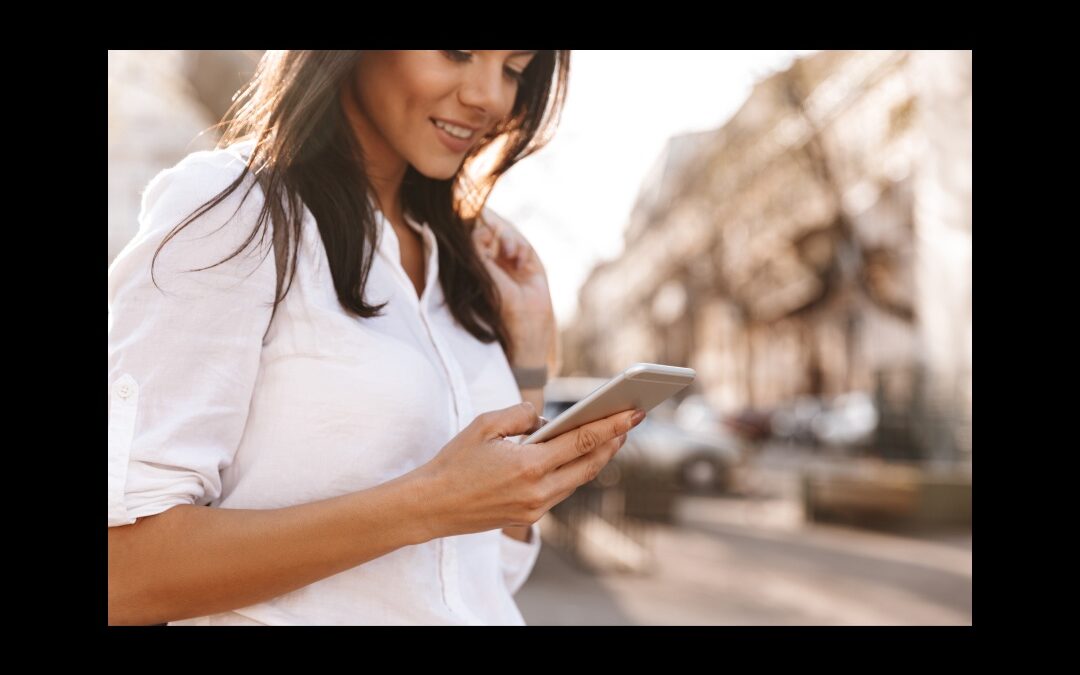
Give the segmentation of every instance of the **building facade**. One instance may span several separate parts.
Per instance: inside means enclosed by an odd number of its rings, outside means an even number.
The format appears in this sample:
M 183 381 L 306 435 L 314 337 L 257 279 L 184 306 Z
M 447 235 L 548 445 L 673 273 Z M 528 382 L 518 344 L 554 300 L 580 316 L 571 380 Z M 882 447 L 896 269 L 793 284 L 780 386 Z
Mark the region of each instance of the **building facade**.
M 563 331 L 563 374 L 610 375 L 639 360 L 694 367 L 700 375 L 694 387 L 720 411 L 772 407 L 802 396 L 829 397 L 856 390 L 874 393 L 882 409 L 882 427 L 905 429 L 900 454 L 952 461 L 970 459 L 971 350 L 971 52 L 850 52 L 826 51 L 803 59 L 758 84 L 739 112 L 720 130 L 674 138 L 641 191 L 626 231 L 624 254 L 595 268 L 582 289 L 577 320 Z

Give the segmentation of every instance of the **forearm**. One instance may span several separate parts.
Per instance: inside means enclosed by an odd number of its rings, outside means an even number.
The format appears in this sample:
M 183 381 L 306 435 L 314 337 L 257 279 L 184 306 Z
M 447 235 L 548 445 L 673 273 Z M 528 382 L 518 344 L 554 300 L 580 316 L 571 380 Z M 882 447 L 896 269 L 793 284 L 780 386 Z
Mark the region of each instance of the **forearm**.
M 424 502 L 409 474 L 366 490 L 299 506 L 262 510 L 211 508 L 184 504 L 126 526 L 109 528 L 108 552 L 109 590 L 108 620 L 110 625 L 149 625 L 218 613 L 266 601 L 410 545 L 428 540 L 430 528 Z
M 537 368 L 547 366 L 549 377 L 554 374 L 557 361 L 554 320 L 551 320 L 551 328 L 547 330 L 534 330 L 520 333 L 530 337 L 516 340 L 514 350 L 514 365 L 523 368 Z M 522 395 L 522 401 L 528 401 L 536 410 L 538 415 L 543 415 L 543 387 L 524 389 L 517 389 Z M 529 541 L 531 526 L 502 527 L 502 533 L 519 541 Z
M 542 415 L 544 408 L 544 393 L 542 388 L 536 388 L 532 389 L 519 389 L 523 401 L 527 401 L 532 404 L 538 415 Z

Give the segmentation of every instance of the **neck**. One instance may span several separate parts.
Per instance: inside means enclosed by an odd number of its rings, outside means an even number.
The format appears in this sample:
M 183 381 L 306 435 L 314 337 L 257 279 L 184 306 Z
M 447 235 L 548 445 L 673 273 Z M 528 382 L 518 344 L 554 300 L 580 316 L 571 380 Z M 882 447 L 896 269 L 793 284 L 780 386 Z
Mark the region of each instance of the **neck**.
M 404 159 L 395 153 L 387 142 L 360 111 L 353 97 L 348 95 L 349 88 L 344 88 L 341 95 L 341 105 L 350 126 L 363 152 L 362 162 L 377 206 L 387 218 L 396 223 L 402 222 L 403 210 L 400 197 L 402 183 L 408 166 Z
M 401 223 L 404 211 L 401 199 L 401 185 L 404 172 L 388 179 L 369 172 L 368 177 L 376 204 L 382 213 L 394 223 Z

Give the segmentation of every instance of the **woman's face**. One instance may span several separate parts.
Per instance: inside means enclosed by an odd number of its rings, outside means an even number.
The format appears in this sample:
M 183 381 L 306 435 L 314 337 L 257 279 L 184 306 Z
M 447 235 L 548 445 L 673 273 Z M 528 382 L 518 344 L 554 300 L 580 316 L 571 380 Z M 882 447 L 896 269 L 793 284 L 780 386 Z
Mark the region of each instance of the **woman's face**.
M 468 150 L 511 113 L 520 84 L 516 79 L 534 57 L 535 51 L 432 51 L 403 50 L 399 51 L 365 51 L 360 55 L 351 84 L 343 93 L 343 105 L 365 153 L 368 173 L 375 181 L 400 179 L 409 164 L 424 176 L 447 180 L 457 172 Z M 473 133 L 462 143 L 449 135 L 459 130 L 441 131 L 435 124 L 436 119 L 471 128 Z

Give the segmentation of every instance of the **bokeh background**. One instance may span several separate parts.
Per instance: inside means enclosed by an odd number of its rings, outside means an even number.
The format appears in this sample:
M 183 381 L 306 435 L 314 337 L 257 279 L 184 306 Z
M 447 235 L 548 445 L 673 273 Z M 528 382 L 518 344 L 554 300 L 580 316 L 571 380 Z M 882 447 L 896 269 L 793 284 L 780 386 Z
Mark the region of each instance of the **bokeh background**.
M 529 624 L 964 625 L 972 624 L 971 283 L 971 51 L 573 51 L 568 98 L 559 131 L 547 147 L 509 172 L 496 187 L 488 205 L 516 224 L 539 252 L 548 271 L 560 329 L 560 371 L 546 390 L 546 417 L 554 416 L 631 363 L 644 361 L 691 367 L 699 374 L 693 385 L 650 414 L 603 473 L 541 519 L 545 545 L 533 574 L 516 598 Z M 108 60 L 109 262 L 134 235 L 141 191 L 153 175 L 193 151 L 212 148 L 230 99 L 254 71 L 260 51 L 110 51 Z

